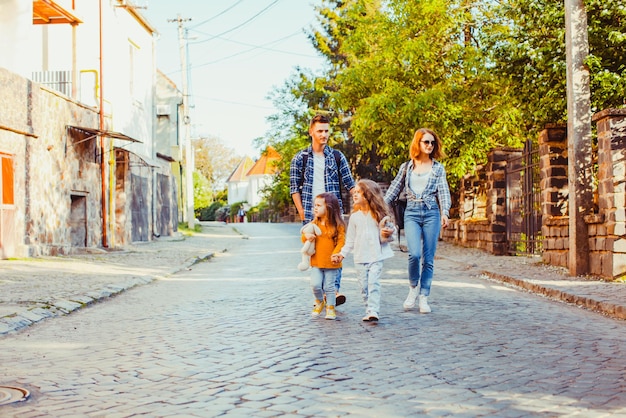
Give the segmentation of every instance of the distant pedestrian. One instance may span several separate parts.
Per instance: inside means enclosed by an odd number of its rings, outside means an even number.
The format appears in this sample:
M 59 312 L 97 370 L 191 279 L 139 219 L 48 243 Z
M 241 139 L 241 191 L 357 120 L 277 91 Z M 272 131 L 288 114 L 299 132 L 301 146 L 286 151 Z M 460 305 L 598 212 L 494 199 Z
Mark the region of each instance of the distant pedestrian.
M 243 205 L 240 205 L 237 215 L 238 217 L 238 221 L 239 223 L 243 223 L 245 219 L 245 215 L 246 213 L 244 208 Z
M 331 258 L 333 254 L 338 254 L 345 242 L 345 228 L 338 200 L 335 194 L 326 192 L 316 196 L 313 207 L 314 217 L 312 222 L 320 228 L 322 235 L 308 234 L 302 234 L 302 242 L 315 240 L 315 252 L 311 257 L 311 286 L 315 300 L 312 316 L 318 317 L 326 306 L 325 319 L 334 320 L 336 316 L 335 308 L 336 304 L 336 296 L 335 292 L 336 278 L 342 266 L 341 262 L 334 264 Z
M 432 130 L 421 128 L 416 131 L 409 150 L 410 160 L 401 165 L 385 196 L 385 202 L 389 204 L 395 200 L 404 188 L 407 195 L 407 205 L 404 217 L 404 227 L 409 256 L 408 270 L 410 289 L 403 306 L 406 310 L 413 308 L 417 299 L 420 314 L 432 312 L 427 300 L 430 293 L 434 269 L 435 252 L 441 229 L 448 227 L 451 197 L 444 167 L 437 159 L 445 157 L 440 138 Z
M 327 116 L 319 114 L 311 119 L 309 127 L 309 132 L 312 142 L 310 146 L 298 152 L 291 161 L 290 168 L 290 193 L 303 225 L 309 223 L 313 218 L 313 201 L 315 196 L 325 192 L 331 192 L 337 197 L 342 212 L 344 206 L 341 195 L 341 186 L 350 191 L 354 186 L 354 182 L 347 159 L 343 153 L 328 146 L 328 141 L 330 134 L 330 121 Z M 336 283 L 337 305 L 343 304 L 346 300 L 345 295 L 340 293 L 341 281 L 341 270 L 339 270 Z
M 366 307 L 366 311 L 363 321 L 379 321 L 381 286 L 380 280 L 383 266 L 383 260 L 394 256 L 389 244 L 396 229 L 391 220 L 392 216 L 384 200 L 382 191 L 375 181 L 362 179 L 357 182 L 352 194 L 354 206 L 349 222 L 346 237 L 346 242 L 340 253 L 333 257 L 334 262 L 340 263 L 349 253 L 353 253 L 357 277 Z

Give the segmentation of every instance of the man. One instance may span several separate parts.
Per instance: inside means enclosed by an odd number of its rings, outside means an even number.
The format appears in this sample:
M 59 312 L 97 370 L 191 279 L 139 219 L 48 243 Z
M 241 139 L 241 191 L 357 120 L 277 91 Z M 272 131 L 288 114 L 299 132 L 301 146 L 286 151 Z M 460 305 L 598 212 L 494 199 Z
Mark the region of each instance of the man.
M 311 146 L 298 152 L 291 161 L 290 170 L 290 192 L 303 225 L 313 221 L 313 200 L 319 193 L 330 192 L 336 194 L 343 212 L 343 205 L 340 188 L 341 184 L 349 191 L 354 188 L 355 184 L 346 157 L 339 151 L 333 149 L 327 145 L 330 132 L 330 122 L 327 116 L 317 114 L 310 122 L 309 131 L 312 141 Z M 337 305 L 345 303 L 345 296 L 339 293 L 341 277 L 341 271 L 337 278 L 336 286 L 337 296 Z

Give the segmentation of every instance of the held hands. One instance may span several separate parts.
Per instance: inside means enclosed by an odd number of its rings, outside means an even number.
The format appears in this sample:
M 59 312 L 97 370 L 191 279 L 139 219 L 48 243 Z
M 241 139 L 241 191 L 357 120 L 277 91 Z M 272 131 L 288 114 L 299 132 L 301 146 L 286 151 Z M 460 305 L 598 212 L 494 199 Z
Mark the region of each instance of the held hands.
M 331 259 L 332 263 L 337 264 L 341 263 L 344 258 L 341 254 L 333 254 L 332 256 L 331 254 Z

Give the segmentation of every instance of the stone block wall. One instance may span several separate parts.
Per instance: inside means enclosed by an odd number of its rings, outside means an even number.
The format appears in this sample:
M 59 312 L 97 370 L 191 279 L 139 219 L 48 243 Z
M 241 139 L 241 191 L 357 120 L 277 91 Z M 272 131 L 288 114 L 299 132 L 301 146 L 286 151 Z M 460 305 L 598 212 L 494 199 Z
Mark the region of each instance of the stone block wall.
M 478 168 L 476 174 L 467 176 L 463 179 L 459 195 L 459 205 L 460 219 L 451 220 L 449 227 L 443 230 L 441 234 L 442 239 L 462 246 L 483 249 L 497 255 L 503 255 L 508 253 L 508 243 L 506 237 L 506 174 L 507 160 L 522 153 L 519 149 L 503 148 L 493 150 L 489 153 L 487 165 Z
M 597 158 L 597 188 L 594 203 L 585 219 L 588 226 L 589 252 L 589 274 L 614 279 L 626 277 L 626 109 L 609 109 L 595 114 L 593 119 L 597 124 L 598 139 Z M 520 150 L 503 150 L 490 152 L 487 166 L 479 168 L 477 174 L 464 177 L 461 186 L 460 210 L 461 218 L 452 221 L 450 227 L 442 232 L 443 239 L 467 247 L 481 248 L 495 254 L 505 254 L 509 251 L 506 237 L 507 219 L 505 174 L 507 166 Z M 547 126 L 539 135 L 541 207 L 542 213 L 542 259 L 546 264 L 567 267 L 569 254 L 568 169 L 567 128 L 561 125 Z
M 72 138 L 66 126 L 98 126 L 98 114 L 92 109 L 79 104 L 58 93 L 4 70 L 0 70 L 1 83 L 12 87 L 0 90 L 0 102 L 5 103 L 7 112 L 0 112 L 0 137 L 10 140 L 0 140 L 0 151 L 12 155 L 14 163 L 13 168 L 16 177 L 14 185 L 15 197 L 15 210 L 18 214 L 16 234 L 6 238 L 15 242 L 14 253 L 4 255 L 22 257 L 69 254 L 72 247 L 72 195 L 84 197 L 85 230 L 83 247 L 97 247 L 101 239 L 100 174 L 96 139 L 75 146 L 80 139 Z
M 606 109 L 594 115 L 593 120 L 597 123 L 598 139 L 598 214 L 590 215 L 585 218 L 589 226 L 590 264 L 591 273 L 613 279 L 623 278 L 626 274 L 626 109 Z
M 543 244 L 542 259 L 546 264 L 568 267 L 569 236 L 568 198 L 569 194 L 568 184 L 567 130 L 565 125 L 553 125 L 545 128 L 539 135 L 540 171 L 541 204 L 542 216 L 542 232 Z

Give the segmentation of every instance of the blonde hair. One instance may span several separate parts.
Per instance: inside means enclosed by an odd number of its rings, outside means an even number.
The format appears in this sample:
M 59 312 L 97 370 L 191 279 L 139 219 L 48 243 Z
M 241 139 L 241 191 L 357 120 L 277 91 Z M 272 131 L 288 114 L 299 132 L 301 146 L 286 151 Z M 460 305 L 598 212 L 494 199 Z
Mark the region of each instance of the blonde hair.
M 356 184 L 362 192 L 364 203 L 354 205 L 353 212 L 360 210 L 371 212 L 375 220 L 379 222 L 386 216 L 392 216 L 387 205 L 384 200 L 384 196 L 380 187 L 377 183 L 369 179 L 359 179 Z
M 420 155 L 421 151 L 420 147 L 420 143 L 423 137 L 428 134 L 432 135 L 435 141 L 433 145 L 433 150 L 429 157 L 432 159 L 441 159 L 445 157 L 445 153 L 443 152 L 441 139 L 439 137 L 435 132 L 429 129 L 425 128 L 419 128 L 415 133 L 409 150 L 410 152 L 410 158 L 414 160 Z

